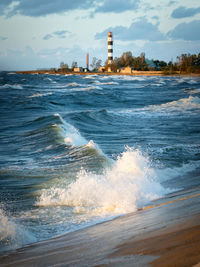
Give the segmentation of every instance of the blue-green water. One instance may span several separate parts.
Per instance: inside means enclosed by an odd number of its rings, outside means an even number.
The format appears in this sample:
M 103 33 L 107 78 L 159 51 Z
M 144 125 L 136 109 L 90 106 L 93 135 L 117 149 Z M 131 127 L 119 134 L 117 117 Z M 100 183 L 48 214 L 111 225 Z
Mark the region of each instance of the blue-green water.
M 175 190 L 187 189 L 200 186 L 199 174 L 200 160 L 200 77 L 160 77 L 76 75 L 28 75 L 0 72 L 0 203 L 0 251 L 21 247 L 27 244 L 79 229 L 116 216 L 137 210 L 154 199 L 162 197 Z

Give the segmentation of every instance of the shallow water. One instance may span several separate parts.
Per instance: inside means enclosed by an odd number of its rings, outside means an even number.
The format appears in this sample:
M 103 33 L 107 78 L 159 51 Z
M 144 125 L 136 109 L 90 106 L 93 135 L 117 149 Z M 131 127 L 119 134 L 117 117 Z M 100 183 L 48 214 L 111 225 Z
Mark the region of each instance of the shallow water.
M 138 209 L 156 199 L 178 190 L 191 188 L 199 185 L 200 150 L 200 79 L 195 77 L 174 77 L 106 76 L 90 75 L 86 76 L 72 75 L 26 75 L 1 72 L 0 77 L 1 140 L 0 167 L 0 233 L 1 251 L 20 247 L 26 244 L 49 238 L 79 229 Z

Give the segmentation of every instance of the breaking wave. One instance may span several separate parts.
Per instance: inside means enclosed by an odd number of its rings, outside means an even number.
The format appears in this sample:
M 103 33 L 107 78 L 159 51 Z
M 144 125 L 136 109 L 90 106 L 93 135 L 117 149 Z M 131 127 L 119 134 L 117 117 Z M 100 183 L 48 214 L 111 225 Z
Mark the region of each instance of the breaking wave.
M 200 101 L 199 97 L 188 96 L 190 97 L 186 98 L 183 98 L 176 101 L 169 102 L 165 104 L 150 106 L 151 109 L 161 111 L 172 111 L 170 112 L 177 111 L 182 111 L 182 112 L 191 110 L 196 109 L 200 109 Z
M 131 116 L 137 114 L 141 114 L 147 116 L 151 116 L 152 114 L 157 115 L 161 114 L 162 115 L 169 115 L 184 113 L 190 113 L 194 111 L 199 111 L 200 109 L 200 98 L 196 96 L 195 97 L 191 96 L 187 97 L 189 98 L 184 98 L 174 101 L 159 105 L 153 105 L 147 106 L 143 108 L 131 109 L 126 109 L 115 111 L 107 111 L 110 113 L 128 116 L 130 115 Z
M 7 216 L 2 208 L 0 208 L 0 244 L 1 244 L 0 248 L 0 252 L 4 251 L 8 249 L 16 249 L 26 244 L 35 242 L 36 240 L 32 234 L 26 230 L 20 225 L 19 225 L 15 222 L 13 218 Z
M 89 212 L 93 214 L 104 214 L 108 213 L 121 214 L 135 211 L 152 200 L 160 197 L 170 191 L 163 188 L 157 180 L 157 179 L 154 169 L 150 167 L 150 161 L 147 156 L 145 158 L 139 150 L 134 150 L 131 148 L 127 148 L 127 150 L 120 155 L 110 168 L 106 168 L 102 174 L 97 174 L 88 172 L 83 169 L 78 173 L 76 180 L 64 188 L 56 187 L 56 186 L 42 191 L 40 196 L 36 204 L 38 206 L 48 206 L 63 205 L 73 207 L 75 212 Z

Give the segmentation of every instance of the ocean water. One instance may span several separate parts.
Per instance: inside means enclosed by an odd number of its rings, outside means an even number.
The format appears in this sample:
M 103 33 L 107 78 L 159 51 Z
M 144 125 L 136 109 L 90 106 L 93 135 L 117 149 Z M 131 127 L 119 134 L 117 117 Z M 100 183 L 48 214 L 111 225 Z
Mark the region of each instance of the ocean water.
M 156 199 L 165 197 L 173 192 L 187 190 L 200 186 L 200 77 L 167 77 L 75 75 L 29 75 L 1 72 L 0 77 L 0 253 L 32 243 L 86 227 L 127 213 L 136 211 Z

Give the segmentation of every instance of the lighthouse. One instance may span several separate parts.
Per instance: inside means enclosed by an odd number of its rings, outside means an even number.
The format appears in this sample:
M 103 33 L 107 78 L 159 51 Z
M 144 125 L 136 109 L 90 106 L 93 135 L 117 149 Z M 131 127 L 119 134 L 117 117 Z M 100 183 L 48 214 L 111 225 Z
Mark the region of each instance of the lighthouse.
M 108 72 L 111 72 L 111 66 L 113 59 L 113 43 L 112 32 L 108 32 L 108 36 L 107 40 L 108 46 Z

